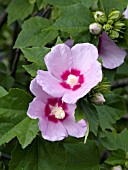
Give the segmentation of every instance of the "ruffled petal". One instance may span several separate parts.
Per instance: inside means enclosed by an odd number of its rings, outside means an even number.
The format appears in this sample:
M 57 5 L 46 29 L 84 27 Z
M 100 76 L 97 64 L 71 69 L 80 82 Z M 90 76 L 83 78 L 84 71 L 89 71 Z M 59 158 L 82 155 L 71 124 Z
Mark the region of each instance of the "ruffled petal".
M 97 60 L 92 66 L 89 71 L 85 73 L 84 76 L 85 81 L 84 82 L 78 90 L 74 91 L 69 91 L 67 94 L 66 92 L 62 98 L 63 101 L 67 103 L 71 103 L 69 104 L 77 102 L 78 99 L 83 97 L 84 96 L 94 87 L 100 82 L 101 82 L 102 78 L 102 74 L 101 65 Z
M 45 118 L 46 119 L 40 119 L 39 122 L 39 128 L 42 134 L 42 137 L 47 140 L 52 141 L 58 141 L 63 140 L 66 136 L 67 138 L 68 134 L 65 127 L 63 126 L 61 122 L 55 123 L 51 121 L 50 121 Z
M 62 97 L 65 91 L 65 89 L 60 85 L 60 81 L 57 79 L 50 73 L 46 71 L 38 70 L 37 75 L 37 82 L 42 88 L 45 92 L 54 97 Z
M 42 117 L 45 113 L 45 108 L 46 104 L 41 100 L 37 97 L 33 99 L 33 100 L 29 105 L 29 107 L 27 113 L 28 116 L 33 119 L 39 118 L 43 118 Z
M 52 96 L 48 95 L 37 82 L 37 79 L 36 78 L 32 80 L 30 86 L 30 90 L 33 94 L 35 96 L 41 99 L 43 103 L 44 102 L 48 102 L 47 101 L 48 98 L 52 98 Z
M 124 57 L 125 59 L 126 54 L 125 50 L 122 49 L 117 46 L 114 41 L 111 40 L 105 32 L 103 32 L 102 35 L 99 40 L 99 48 L 98 46 L 99 52 L 99 57 L 103 58 L 102 59 L 103 65 L 104 67 L 109 69 L 113 69 L 119 66 L 124 62 Z
M 64 72 L 66 71 L 64 70 L 70 70 L 72 66 L 72 60 L 71 51 L 69 47 L 67 45 L 63 44 L 58 44 L 60 45 L 57 45 L 51 49 L 51 52 L 50 52 L 46 55 L 44 59 L 49 72 L 55 76 L 56 78 L 61 79 L 60 77 L 63 73 Z
M 83 120 L 80 120 L 77 124 L 75 121 L 75 117 L 73 116 L 71 116 L 69 117 L 62 122 L 66 129 L 69 135 L 77 138 L 84 137 L 87 130 L 87 126 L 86 121 L 82 119 Z
M 96 47 L 92 44 L 88 43 L 85 43 L 81 44 L 77 44 L 71 48 L 73 60 L 73 67 L 76 69 L 80 70 L 82 74 L 83 73 L 86 72 L 97 59 L 98 57 L 98 51 Z
M 127 7 L 123 14 L 124 14 L 125 18 L 128 19 L 128 4 Z

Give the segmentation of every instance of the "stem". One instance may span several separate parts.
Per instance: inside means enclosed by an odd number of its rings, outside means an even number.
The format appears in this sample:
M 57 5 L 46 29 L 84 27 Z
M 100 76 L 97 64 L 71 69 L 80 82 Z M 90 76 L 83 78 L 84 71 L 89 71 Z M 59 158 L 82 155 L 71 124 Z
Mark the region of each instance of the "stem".
M 0 17 L 0 28 L 4 25 L 7 20 L 7 13 L 5 9 Z

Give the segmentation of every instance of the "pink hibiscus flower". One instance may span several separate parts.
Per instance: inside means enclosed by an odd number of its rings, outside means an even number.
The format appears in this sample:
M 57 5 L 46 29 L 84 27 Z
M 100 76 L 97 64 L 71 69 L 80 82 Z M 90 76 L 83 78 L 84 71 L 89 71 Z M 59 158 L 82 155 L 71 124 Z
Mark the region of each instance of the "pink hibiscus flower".
M 36 96 L 33 101 L 29 104 L 29 106 L 27 114 L 30 118 L 34 119 L 38 118 L 39 120 L 39 128 L 42 134 L 42 137 L 47 140 L 52 141 L 58 141 L 63 139 L 69 135 L 72 136 L 79 138 L 79 137 L 83 137 L 85 134 L 87 129 L 87 125 L 85 120 L 80 120 L 77 124 L 75 121 L 74 113 L 76 106 L 76 104 L 68 104 L 64 102 L 62 102 L 61 98 L 54 98 L 43 91 L 41 86 L 37 84 L 37 80 L 36 78 L 31 82 L 30 87 L 30 89 L 34 96 L 35 95 Z
M 97 60 L 98 56 L 98 52 L 97 48 L 93 45 L 88 43 L 84 43 L 82 44 L 78 44 L 73 47 L 70 49 L 67 45 L 63 44 L 56 45 L 56 46 L 52 48 L 50 52 L 45 56 L 45 63 L 48 69 L 48 71 L 39 70 L 37 73 L 37 82 L 42 88 L 45 92 L 54 97 L 62 97 L 62 101 L 66 102 L 67 103 L 75 103 L 78 99 L 83 97 L 84 96 L 95 86 L 102 80 L 102 74 L 101 65 Z
M 108 69 L 113 69 L 119 66 L 124 62 L 124 57 L 125 59 L 126 54 L 125 50 L 118 47 L 114 41 L 109 38 L 106 32 L 102 32 L 102 34 L 99 38 L 99 46 L 98 44 L 99 57 L 101 57 L 102 58 L 103 66 Z

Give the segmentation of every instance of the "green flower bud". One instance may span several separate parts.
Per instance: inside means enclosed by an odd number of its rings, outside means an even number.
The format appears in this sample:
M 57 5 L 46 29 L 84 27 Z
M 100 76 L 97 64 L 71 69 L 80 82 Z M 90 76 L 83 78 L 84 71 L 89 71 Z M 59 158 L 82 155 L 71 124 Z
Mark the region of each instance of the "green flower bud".
M 115 9 L 113 10 L 112 10 L 108 16 L 109 19 L 117 21 L 117 20 L 121 18 L 122 14 L 121 12 Z
M 114 27 L 120 29 L 125 26 L 125 23 L 118 21 L 114 23 Z
M 114 22 L 114 20 L 109 19 L 107 22 L 107 24 L 112 25 Z
M 125 162 L 125 167 L 128 168 L 128 161 Z
M 106 101 L 105 100 L 104 96 L 100 93 L 96 93 L 90 98 L 90 102 L 97 104 L 102 104 Z
M 94 13 L 94 17 L 95 21 L 100 23 L 103 24 L 107 22 L 107 18 L 105 14 L 106 13 L 104 13 L 101 11 L 97 11 Z
M 109 24 L 105 24 L 103 27 L 103 28 L 106 32 L 110 32 L 108 31 L 112 30 L 113 26 L 112 26 Z
M 121 166 L 119 164 L 118 166 L 115 166 L 111 169 L 114 170 L 123 170 Z
M 101 33 L 102 29 L 102 25 L 101 25 L 97 23 L 92 23 L 91 25 L 90 23 L 89 29 L 91 33 L 95 35 L 99 35 Z
M 112 30 L 110 34 L 109 33 L 109 37 L 112 39 L 115 39 L 119 37 L 119 33 L 117 31 L 113 30 Z

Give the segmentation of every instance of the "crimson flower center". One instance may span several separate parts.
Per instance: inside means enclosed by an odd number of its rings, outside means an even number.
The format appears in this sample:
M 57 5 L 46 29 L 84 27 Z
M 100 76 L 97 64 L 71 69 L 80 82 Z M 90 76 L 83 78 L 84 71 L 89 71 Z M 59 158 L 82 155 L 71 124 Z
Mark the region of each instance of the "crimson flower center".
M 71 71 L 67 70 L 61 75 L 62 82 L 60 82 L 60 85 L 67 89 L 69 89 L 75 91 L 81 87 L 85 80 L 84 81 L 84 76 L 85 75 L 81 74 L 81 71 L 76 69 L 73 69 L 69 70 Z

